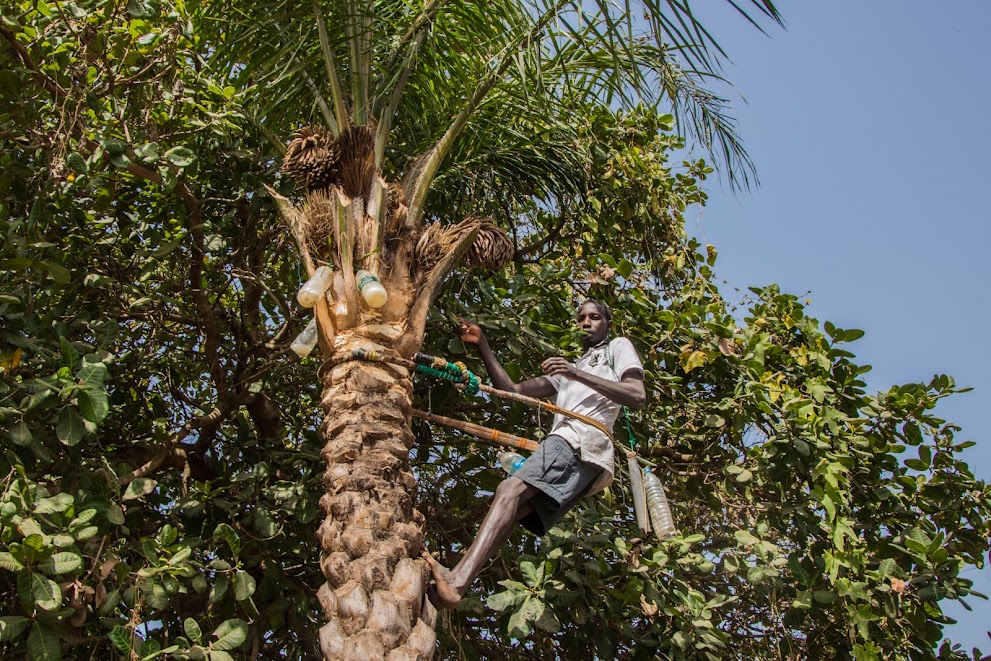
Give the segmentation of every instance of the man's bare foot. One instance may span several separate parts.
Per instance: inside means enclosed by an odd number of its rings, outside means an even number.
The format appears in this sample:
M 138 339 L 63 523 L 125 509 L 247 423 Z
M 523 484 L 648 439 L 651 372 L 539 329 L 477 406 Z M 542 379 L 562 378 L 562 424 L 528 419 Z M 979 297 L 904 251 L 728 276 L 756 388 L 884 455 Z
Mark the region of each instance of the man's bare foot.
M 447 609 L 454 609 L 462 598 L 462 594 L 455 585 L 453 573 L 438 562 L 425 548 L 420 554 L 428 563 L 434 580 L 434 584 L 428 594 L 436 607 Z

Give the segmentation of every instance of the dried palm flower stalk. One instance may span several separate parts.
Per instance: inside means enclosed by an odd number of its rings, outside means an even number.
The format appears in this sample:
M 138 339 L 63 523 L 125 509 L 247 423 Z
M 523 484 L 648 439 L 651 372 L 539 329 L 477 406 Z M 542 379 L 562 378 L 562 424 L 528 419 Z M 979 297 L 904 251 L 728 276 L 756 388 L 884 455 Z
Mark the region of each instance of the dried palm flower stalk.
M 306 191 L 329 187 L 339 179 L 339 147 L 330 132 L 322 128 L 303 127 L 296 132 L 290 142 L 282 164 L 282 171 L 297 180 L 298 186 Z
M 345 130 L 339 137 L 336 143 L 339 150 L 339 177 L 345 194 L 350 198 L 363 197 L 367 195 L 375 175 L 374 160 L 374 137 L 373 128 L 366 126 L 352 126 Z
M 337 193 L 332 189 L 314 191 L 307 195 L 301 210 L 297 239 L 305 246 L 310 256 L 323 261 L 331 262 L 335 261 L 330 243 L 337 214 Z
M 466 261 L 471 268 L 490 272 L 494 272 L 502 269 L 512 262 L 515 253 L 513 243 L 507 232 L 488 220 L 482 220 L 476 238 L 466 255 Z
M 481 221 L 477 219 L 469 218 L 455 225 L 442 225 L 436 222 L 426 228 L 416 245 L 415 258 L 420 267 L 421 272 L 429 272 L 446 256 L 455 248 L 465 234 L 478 227 Z

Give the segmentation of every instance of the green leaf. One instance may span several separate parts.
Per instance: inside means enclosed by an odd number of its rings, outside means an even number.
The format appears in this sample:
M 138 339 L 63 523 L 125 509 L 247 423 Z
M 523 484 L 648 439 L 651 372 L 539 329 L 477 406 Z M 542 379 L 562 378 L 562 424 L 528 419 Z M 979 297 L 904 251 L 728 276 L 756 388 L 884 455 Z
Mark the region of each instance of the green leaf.
M 739 530 L 734 532 L 734 535 L 739 545 L 748 546 L 757 544 L 760 540 L 748 531 Z
M 536 564 L 530 561 L 521 561 L 520 566 L 521 574 L 526 584 L 532 587 L 538 587 L 543 580 L 544 572 L 544 567 L 543 563 Z
M 130 500 L 144 497 L 153 491 L 157 485 L 157 481 L 149 478 L 136 478 L 129 483 L 121 500 Z
M 59 440 L 64 444 L 71 447 L 77 444 L 83 436 L 85 432 L 84 422 L 74 407 L 67 405 L 61 411 L 56 426 L 56 434 Z
M 237 533 L 227 524 L 222 523 L 217 526 L 214 532 L 214 537 L 226 541 L 234 556 L 236 557 L 239 553 L 241 549 L 241 544 Z
M 511 590 L 506 590 L 501 592 L 495 593 L 489 596 L 486 601 L 486 605 L 490 608 L 496 611 L 502 611 L 515 606 L 522 602 L 527 593 Z
M 248 572 L 239 569 L 234 575 L 233 580 L 233 590 L 236 601 L 242 601 L 248 599 L 254 594 L 256 587 L 256 581 Z
M 63 492 L 51 497 L 41 499 L 35 504 L 34 513 L 39 514 L 49 514 L 60 513 L 65 511 L 74 504 L 75 500 L 71 494 Z
M 132 637 L 131 633 L 121 625 L 116 625 L 111 631 L 108 636 L 118 650 L 125 655 L 129 655 L 132 649 L 131 645 Z
M 108 369 L 104 363 L 100 362 L 93 362 L 84 364 L 76 374 L 76 379 L 80 384 L 88 387 L 97 389 L 101 388 L 106 381 L 109 375 Z
M 163 156 L 174 165 L 181 168 L 187 167 L 193 164 L 196 159 L 196 155 L 188 148 L 177 146 L 167 151 Z
M 18 590 L 23 601 L 27 596 L 27 601 L 44 610 L 53 611 L 61 605 L 62 601 L 61 591 L 55 582 L 35 572 L 31 571 L 18 574 Z
M 225 574 L 218 574 L 213 585 L 210 590 L 209 597 L 210 602 L 214 603 L 218 602 L 223 598 L 227 591 L 229 586 L 229 577 Z
M 71 573 L 81 570 L 83 566 L 83 559 L 80 555 L 70 552 L 59 552 L 40 563 L 39 568 L 46 573 L 56 575 Z
M 19 571 L 25 567 L 9 552 L 0 552 L 0 569 L 4 569 L 10 571 Z
M 208 654 L 209 654 L 209 661 L 234 661 L 234 659 L 228 652 L 214 649 L 211 649 Z
M 210 646 L 210 650 L 219 650 L 224 651 L 234 649 L 240 646 L 247 640 L 248 632 L 246 623 L 238 619 L 231 619 L 224 622 L 215 630 L 213 634 L 217 639 Z
M 32 661 L 59 661 L 62 652 L 57 629 L 40 621 L 35 621 L 27 640 L 28 658 Z
M 117 505 L 110 505 L 105 512 L 105 516 L 109 522 L 115 525 L 123 525 L 125 521 L 124 513 L 121 507 Z
M 5 616 L 0 618 L 0 642 L 8 642 L 20 636 L 27 628 L 31 621 L 29 618 L 21 616 Z
M 106 417 L 109 411 L 109 407 L 107 397 L 105 391 L 89 388 L 79 391 L 78 402 L 80 411 L 84 419 L 94 423 L 99 423 Z
M 66 164 L 78 174 L 85 174 L 88 170 L 86 161 L 80 154 L 73 152 L 66 159 Z
M 9 434 L 10 438 L 16 445 L 23 446 L 29 446 L 33 441 L 33 436 L 28 426 L 24 420 L 19 420 L 10 426 Z
M 183 625 L 186 635 L 195 643 L 199 644 L 202 639 L 202 631 L 196 620 L 190 617 L 185 619 Z
M 507 632 L 513 639 L 522 640 L 529 636 L 531 631 L 530 624 L 527 618 L 530 613 L 525 607 L 522 607 L 509 617 L 509 625 Z
M 63 266 L 52 262 L 41 262 L 40 264 L 47 269 L 51 278 L 58 284 L 68 284 L 72 279 L 70 271 Z
M 840 598 L 837 594 L 828 590 L 820 590 L 812 592 L 812 597 L 816 602 L 828 605 L 836 602 Z

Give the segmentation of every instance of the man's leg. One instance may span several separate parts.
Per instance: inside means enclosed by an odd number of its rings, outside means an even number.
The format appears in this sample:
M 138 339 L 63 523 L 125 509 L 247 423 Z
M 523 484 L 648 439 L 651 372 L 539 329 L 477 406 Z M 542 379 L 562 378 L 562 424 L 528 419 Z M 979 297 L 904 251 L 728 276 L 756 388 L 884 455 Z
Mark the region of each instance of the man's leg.
M 435 581 L 437 595 L 442 605 L 451 609 L 457 604 L 489 558 L 504 542 L 520 519 L 532 510 L 528 500 L 541 491 L 515 477 L 510 476 L 497 487 L 494 500 L 480 527 L 475 539 L 465 555 L 453 570 L 446 569 L 428 554 L 423 554 L 430 567 Z

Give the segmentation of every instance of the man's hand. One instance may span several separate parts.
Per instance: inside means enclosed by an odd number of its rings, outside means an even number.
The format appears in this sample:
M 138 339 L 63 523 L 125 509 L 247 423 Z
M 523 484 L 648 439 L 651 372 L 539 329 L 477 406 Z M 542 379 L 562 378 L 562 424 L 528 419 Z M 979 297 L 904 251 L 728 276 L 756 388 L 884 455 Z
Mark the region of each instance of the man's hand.
M 574 374 L 579 371 L 574 365 L 562 357 L 552 357 L 543 361 L 541 368 L 546 376 L 561 376 L 569 378 L 573 378 Z
M 484 333 L 480 327 L 476 324 L 471 323 L 463 319 L 459 319 L 460 323 L 457 330 L 459 338 L 465 343 L 478 344 L 484 336 Z

